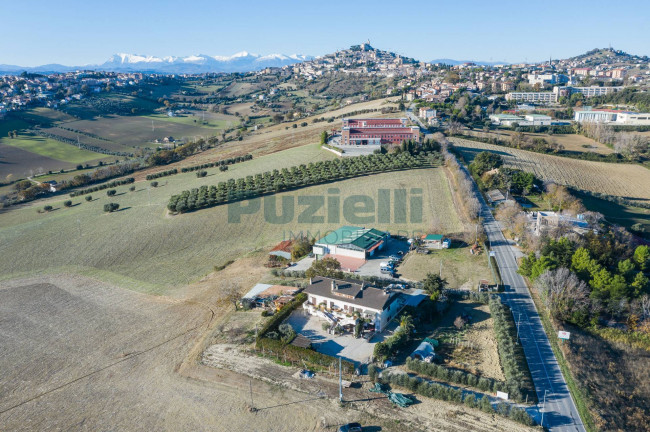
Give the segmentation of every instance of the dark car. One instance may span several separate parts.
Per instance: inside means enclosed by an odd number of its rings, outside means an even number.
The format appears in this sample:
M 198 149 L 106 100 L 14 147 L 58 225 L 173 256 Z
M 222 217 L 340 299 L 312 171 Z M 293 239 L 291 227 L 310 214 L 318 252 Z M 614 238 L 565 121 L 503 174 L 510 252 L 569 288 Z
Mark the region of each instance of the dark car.
M 360 424 L 358 423 L 350 423 L 341 426 L 338 428 L 338 432 L 362 432 L 362 428 Z

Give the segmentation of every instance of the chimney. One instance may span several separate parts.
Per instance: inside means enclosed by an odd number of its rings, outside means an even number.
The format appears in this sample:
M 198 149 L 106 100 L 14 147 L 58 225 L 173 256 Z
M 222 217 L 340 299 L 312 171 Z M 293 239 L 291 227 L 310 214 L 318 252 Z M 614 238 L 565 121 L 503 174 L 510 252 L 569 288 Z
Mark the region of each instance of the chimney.
M 312 279 L 310 276 L 309 280 L 309 284 L 312 285 L 313 284 Z
M 336 284 L 334 280 L 332 280 L 331 283 L 331 290 L 333 291 L 337 290 L 337 288 Z
M 365 281 L 362 281 L 361 288 L 362 292 L 365 288 Z

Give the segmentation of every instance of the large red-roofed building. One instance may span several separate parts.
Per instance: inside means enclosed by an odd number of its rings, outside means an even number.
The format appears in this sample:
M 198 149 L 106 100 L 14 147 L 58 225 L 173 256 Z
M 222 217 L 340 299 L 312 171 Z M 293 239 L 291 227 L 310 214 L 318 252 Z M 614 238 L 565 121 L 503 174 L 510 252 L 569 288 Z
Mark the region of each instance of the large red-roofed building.
M 406 140 L 410 140 L 419 142 L 419 127 L 415 126 L 407 126 L 407 120 L 403 118 L 371 119 L 345 119 L 344 117 L 341 132 L 341 145 L 369 145 L 392 144 L 399 144 Z

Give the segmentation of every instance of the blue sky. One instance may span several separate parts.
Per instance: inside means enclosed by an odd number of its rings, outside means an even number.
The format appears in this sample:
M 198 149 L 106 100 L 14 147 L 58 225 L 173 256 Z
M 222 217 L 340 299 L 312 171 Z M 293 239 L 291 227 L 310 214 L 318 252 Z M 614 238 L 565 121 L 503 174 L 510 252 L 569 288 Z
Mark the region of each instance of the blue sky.
M 70 0 L 47 1 L 39 0 L 22 1 L 0 0 L 1 31 L 0 36 L 0 63 L 30 66 L 51 63 L 74 65 L 101 63 L 114 53 L 123 52 L 158 56 L 199 54 L 228 55 L 241 51 L 265 54 L 273 53 L 322 55 L 370 39 L 373 46 L 426 61 L 439 58 L 492 61 L 541 61 L 549 57 L 562 58 L 582 53 L 592 48 L 612 46 L 634 54 L 650 55 L 650 33 L 647 28 L 650 11 L 650 2 L 634 0 L 618 2 L 590 0 L 530 2 L 505 0 L 497 1 L 414 1 L 406 2 L 375 0 L 321 1 L 222 1 L 114 0 L 110 2 Z

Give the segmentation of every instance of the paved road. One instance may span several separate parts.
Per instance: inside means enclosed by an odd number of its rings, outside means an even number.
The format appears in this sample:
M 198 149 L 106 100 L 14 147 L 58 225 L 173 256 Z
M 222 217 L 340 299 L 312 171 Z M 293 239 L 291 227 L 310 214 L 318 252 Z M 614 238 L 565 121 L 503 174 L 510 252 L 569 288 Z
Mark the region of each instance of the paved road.
M 485 230 L 496 258 L 506 290 L 501 298 L 512 308 L 515 321 L 519 320 L 519 334 L 530 369 L 539 401 L 538 407 L 540 414 L 538 420 L 544 412 L 544 425 L 552 431 L 573 431 L 581 432 L 585 430 L 549 342 L 534 304 L 524 280 L 517 272 L 518 267 L 515 257 L 515 249 L 506 240 L 498 223 L 494 218 L 483 198 L 478 194 L 482 205 L 481 216 Z M 543 409 L 544 393 L 546 393 L 545 409 Z

